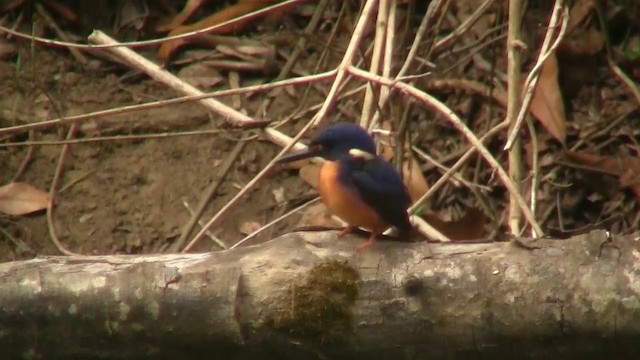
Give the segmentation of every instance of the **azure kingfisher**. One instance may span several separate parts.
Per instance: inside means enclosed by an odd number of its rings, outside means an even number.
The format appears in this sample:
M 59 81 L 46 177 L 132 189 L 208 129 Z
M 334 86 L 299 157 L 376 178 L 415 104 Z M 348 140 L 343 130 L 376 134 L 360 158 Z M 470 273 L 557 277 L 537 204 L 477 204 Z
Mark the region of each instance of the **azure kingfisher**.
M 289 162 L 317 156 L 326 160 L 320 169 L 318 181 L 318 189 L 321 199 L 333 213 L 349 225 L 338 235 L 341 237 L 349 233 L 356 227 L 361 227 L 370 231 L 371 235 L 367 241 L 358 245 L 355 249 L 360 250 L 372 245 L 378 236 L 392 226 L 396 228 L 400 237 L 408 237 L 412 227 L 407 211 L 411 201 L 410 197 L 397 170 L 391 163 L 376 155 L 375 143 L 367 131 L 358 125 L 349 123 L 340 123 L 328 127 L 319 133 L 310 143 L 307 149 L 288 154 L 281 158 L 279 162 Z

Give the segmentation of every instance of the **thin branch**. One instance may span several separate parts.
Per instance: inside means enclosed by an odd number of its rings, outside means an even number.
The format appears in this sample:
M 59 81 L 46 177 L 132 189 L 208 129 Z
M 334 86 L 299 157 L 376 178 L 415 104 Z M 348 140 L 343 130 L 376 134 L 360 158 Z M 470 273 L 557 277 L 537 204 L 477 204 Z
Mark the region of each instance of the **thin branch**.
M 223 249 L 227 249 L 227 245 L 223 241 L 210 231 L 207 231 L 206 235 L 214 242 Z M 184 206 L 190 214 L 193 217 L 196 213 L 192 208 L 186 199 L 187 198 L 182 198 L 182 202 Z M 197 224 L 201 226 L 202 228 L 205 224 L 199 216 L 197 219 Z M 176 252 L 172 250 L 168 252 Z
M 476 147 L 470 146 L 465 152 L 436 182 L 430 186 L 429 190 L 418 200 L 415 203 L 409 211 L 413 212 L 420 206 L 446 183 L 450 177 L 457 173 L 457 172 L 476 151 Z M 502 122 L 494 127 L 483 135 L 479 140 L 484 143 L 489 139 L 504 130 L 509 125 L 505 122 Z
M 317 202 L 321 198 L 316 197 L 291 210 L 279 217 L 266 224 L 253 232 L 247 235 L 242 239 L 229 248 L 233 249 L 252 239 L 267 229 L 297 212 Z
M 452 32 L 448 35 L 434 44 L 432 52 L 438 52 L 443 50 L 451 44 L 457 38 L 469 30 L 480 18 L 486 11 L 494 2 L 496 0 L 485 0 L 465 21 Z
M 62 254 L 70 256 L 78 254 L 65 248 L 57 236 L 55 227 L 54 216 L 55 201 L 57 190 L 61 180 L 67 155 L 71 146 L 67 144 L 62 147 L 49 192 L 49 200 L 46 213 L 47 223 L 50 237 L 54 245 Z M 79 127 L 78 124 L 73 123 L 71 126 L 67 134 L 66 138 L 69 139 L 74 137 Z
M 415 35 L 414 40 L 407 56 L 401 68 L 396 77 L 397 78 L 403 78 L 408 72 L 412 65 L 423 38 L 428 28 L 429 22 L 435 12 L 435 8 L 441 5 L 443 1 L 432 1 L 425 12 L 420 25 Z M 381 93 L 378 102 L 378 108 L 384 108 L 391 92 L 384 92 L 386 93 Z M 381 114 L 376 112 L 370 122 L 369 128 L 374 128 L 378 126 L 379 121 Z
M 331 88 L 322 106 L 312 121 L 314 126 L 318 125 L 324 118 L 333 105 L 336 98 L 338 90 L 342 86 L 348 72 L 348 67 L 351 66 L 354 56 L 364 35 L 365 28 L 369 22 L 370 17 L 374 14 L 374 10 L 377 0 L 367 0 L 353 32 L 350 42 L 346 50 L 342 60 L 336 70 L 337 71 Z
M 563 12 L 563 0 L 556 1 L 543 43 L 540 49 L 539 55 L 535 65 L 530 72 L 525 83 L 526 90 L 516 122 L 515 126 L 511 130 L 507 142 L 504 147 L 504 151 L 510 149 L 521 128 L 524 117 L 528 110 L 538 78 L 539 73 L 545 61 L 554 51 L 563 39 L 566 31 L 569 16 L 566 7 Z M 561 26 L 560 31 L 553 45 L 550 47 L 551 42 L 559 21 L 561 13 L 564 13 Z
M 390 0 L 379 0 L 378 13 L 375 30 L 376 29 L 373 47 L 373 53 L 371 57 L 369 69 L 369 73 L 379 74 L 381 64 L 384 60 L 385 51 L 385 44 L 386 32 L 388 31 L 389 3 Z M 375 109 L 374 104 L 375 96 L 374 89 L 375 83 L 368 83 L 366 87 L 364 100 L 363 101 L 360 119 L 360 126 L 366 129 L 369 125 L 371 118 L 371 114 Z
M 382 67 L 382 76 L 388 78 L 392 78 L 391 71 L 393 64 L 393 59 L 395 39 L 396 20 L 397 10 L 397 0 L 390 0 L 388 15 L 386 36 L 385 39 L 384 53 Z M 379 97 L 377 107 L 380 110 L 384 108 L 385 104 L 379 100 L 383 98 L 388 99 L 390 92 L 390 88 L 384 85 L 380 87 Z
M 174 75 L 163 69 L 161 67 L 129 49 L 124 47 L 116 47 L 108 50 L 117 55 L 125 60 L 134 67 L 146 73 L 156 80 L 169 86 L 177 91 L 191 95 L 200 95 L 203 93 L 193 86 L 183 81 Z M 258 121 L 214 99 L 203 99 L 198 101 L 225 118 L 234 125 L 239 126 L 244 126 L 253 124 L 259 122 Z M 115 40 L 100 31 L 96 30 L 89 36 L 89 40 L 95 43 L 104 44 L 118 44 Z
M 29 124 L 0 128 L 0 135 L 9 135 L 26 132 L 32 130 L 40 130 L 76 122 L 96 119 L 114 115 L 157 108 L 211 98 L 266 91 L 276 88 L 291 85 L 305 84 L 311 82 L 332 79 L 335 75 L 335 70 L 323 73 L 290 79 L 272 83 L 249 86 L 237 89 L 222 90 L 208 93 L 201 93 L 176 98 L 126 106 L 77 115 L 42 121 Z
M 47 26 L 51 28 L 58 37 L 66 41 L 69 41 L 69 37 L 56 23 L 51 16 L 46 10 L 40 3 L 36 3 L 36 9 L 39 15 L 44 19 L 47 24 Z M 78 62 L 82 64 L 86 64 L 88 60 L 78 49 L 73 47 L 69 47 L 68 49 L 71 54 Z
M 509 0 L 507 48 L 508 62 L 507 70 L 508 86 L 507 97 L 506 122 L 509 123 L 509 131 L 513 130 L 517 124 L 516 119 L 521 100 L 520 93 L 521 52 L 524 45 L 521 39 L 522 13 L 522 0 Z M 508 150 L 508 173 L 515 187 L 514 191 L 521 195 L 522 191 L 521 178 L 522 180 L 522 152 L 521 143 L 518 138 L 513 147 Z M 507 215 L 507 221 L 509 229 L 514 236 L 520 235 L 520 229 L 521 215 L 518 204 L 514 200 L 513 193 L 510 192 Z

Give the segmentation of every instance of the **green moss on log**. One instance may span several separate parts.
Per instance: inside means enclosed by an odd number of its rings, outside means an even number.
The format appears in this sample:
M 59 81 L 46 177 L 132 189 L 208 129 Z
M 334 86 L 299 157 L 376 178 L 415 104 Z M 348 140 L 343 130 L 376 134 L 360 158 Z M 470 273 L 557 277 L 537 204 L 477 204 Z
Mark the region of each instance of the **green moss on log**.
M 322 343 L 344 343 L 349 340 L 353 331 L 353 306 L 358 296 L 360 280 L 358 272 L 352 267 L 345 263 L 337 261 L 329 261 L 315 266 L 310 270 L 304 283 L 300 284 L 294 284 L 289 294 L 282 300 L 283 307 L 268 317 L 267 325 L 277 331 L 288 333 L 291 337 Z

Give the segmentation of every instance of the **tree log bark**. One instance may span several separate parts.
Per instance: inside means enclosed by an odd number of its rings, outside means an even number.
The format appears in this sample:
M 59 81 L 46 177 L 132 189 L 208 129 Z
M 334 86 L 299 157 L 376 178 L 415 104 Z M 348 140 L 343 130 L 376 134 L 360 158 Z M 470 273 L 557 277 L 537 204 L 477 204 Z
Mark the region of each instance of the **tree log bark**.
M 524 243 L 450 244 L 402 243 L 381 241 L 359 253 L 353 250 L 356 240 L 337 239 L 332 232 L 292 233 L 257 246 L 204 254 L 68 257 L 41 257 L 32 260 L 0 264 L 0 347 L 3 359 L 32 358 L 163 358 L 289 359 L 459 359 L 476 358 L 505 359 L 544 358 L 635 358 L 640 349 L 640 256 L 638 236 L 607 238 L 601 230 L 566 240 L 537 240 Z

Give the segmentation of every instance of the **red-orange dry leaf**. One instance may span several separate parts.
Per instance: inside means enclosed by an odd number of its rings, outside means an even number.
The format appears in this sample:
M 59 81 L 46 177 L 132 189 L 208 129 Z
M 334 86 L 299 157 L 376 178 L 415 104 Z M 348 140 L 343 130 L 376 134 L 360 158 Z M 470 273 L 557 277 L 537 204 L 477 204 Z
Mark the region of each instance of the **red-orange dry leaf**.
M 573 5 L 570 11 L 569 17 L 569 21 L 567 27 L 566 33 L 571 34 L 576 27 L 585 20 L 588 15 L 595 9 L 595 4 L 593 0 L 577 0 Z
M 26 1 L 27 0 L 8 0 L 10 1 L 6 2 L 0 6 L 0 11 L 3 12 L 13 10 L 23 5 Z
M 566 122 L 565 111 L 561 92 L 558 81 L 558 64 L 554 53 L 547 58 L 541 69 L 539 77 L 530 106 L 530 110 L 534 116 L 547 130 L 551 135 L 559 141 L 564 144 L 566 133 Z
M 421 171 L 418 163 L 415 159 L 410 151 L 406 151 L 404 161 L 403 159 L 402 174 L 404 183 L 413 202 L 414 202 L 423 196 L 422 195 L 428 191 L 429 186 Z M 390 162 L 394 155 L 394 148 L 391 146 L 392 142 L 388 137 L 383 137 L 382 148 L 382 156 Z M 386 120 L 382 120 L 381 125 L 382 128 L 390 131 L 392 127 L 390 122 Z
M 250 13 L 273 3 L 278 2 L 278 0 L 241 0 L 236 4 L 232 5 L 213 14 L 193 24 L 176 27 L 168 33 L 169 37 L 203 29 L 226 22 Z M 158 56 L 161 62 L 165 63 L 178 48 L 197 39 L 192 37 L 172 40 L 167 41 L 162 44 L 158 52 Z M 229 24 L 208 32 L 208 34 L 213 34 L 224 35 L 243 30 L 246 25 L 251 23 L 254 19 L 249 18 L 239 21 L 235 21 Z M 180 22 L 179 18 L 176 22 Z
M 435 213 L 425 213 L 422 216 L 427 222 L 443 234 L 453 241 L 457 241 L 478 239 L 483 237 L 485 230 L 485 225 L 487 221 L 486 215 L 480 210 L 476 208 L 469 208 L 464 216 L 456 221 L 447 222 L 441 219 Z
M 181 25 L 199 8 L 208 0 L 188 0 L 181 12 L 176 15 L 169 23 L 156 27 L 156 31 L 160 32 L 164 32 L 173 30 L 177 27 Z
M 582 152 L 567 151 L 567 156 L 573 160 L 579 162 L 603 173 L 604 173 L 621 177 L 630 171 L 640 174 L 640 159 L 629 156 L 604 156 Z M 640 181 L 640 179 L 636 179 L 636 181 Z
M 618 180 L 621 187 L 630 187 L 640 202 L 640 158 L 632 156 L 603 156 L 591 154 L 583 152 L 574 152 L 568 151 L 567 155 L 570 159 L 588 166 L 595 170 L 618 177 Z
M 23 215 L 45 209 L 48 205 L 49 199 L 48 193 L 38 189 L 28 184 L 18 182 L 14 182 L 0 187 L 0 212 L 11 215 Z
M 580 31 L 573 36 L 562 41 L 560 48 L 563 54 L 567 54 L 578 57 L 585 56 L 592 56 L 603 50 L 605 43 L 604 36 L 601 31 L 592 27 L 585 30 Z

